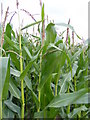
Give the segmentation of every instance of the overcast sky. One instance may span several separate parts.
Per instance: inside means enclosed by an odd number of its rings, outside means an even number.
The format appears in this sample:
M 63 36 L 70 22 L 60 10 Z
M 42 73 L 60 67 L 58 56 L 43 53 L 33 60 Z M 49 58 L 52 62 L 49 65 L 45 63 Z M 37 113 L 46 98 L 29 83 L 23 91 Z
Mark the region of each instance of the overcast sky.
M 74 26 L 75 30 L 80 36 L 85 38 L 86 40 L 88 37 L 88 4 L 89 0 L 43 0 L 43 1 L 45 4 L 45 15 L 48 15 L 49 16 L 49 20 L 54 20 L 55 23 L 62 23 L 60 22 L 68 23 L 69 17 L 71 20 L 70 24 L 73 26 Z M 24 9 L 28 11 L 33 15 L 35 14 L 39 14 L 34 16 L 36 20 L 40 20 L 40 8 L 39 0 L 19 0 L 20 7 L 19 5 L 19 7 Z M 16 9 L 16 0 L 0 0 L 3 4 L 3 7 L 4 13 L 8 5 L 9 7 L 9 12 L 15 11 Z M 23 13 L 23 12 L 20 13 L 21 17 L 21 21 L 23 18 L 23 24 L 26 25 L 29 23 L 32 23 L 33 21 L 28 15 L 24 14 Z M 16 15 L 12 21 L 13 24 L 14 22 L 14 27 L 17 27 L 17 22 L 18 24 L 17 17 Z M 8 22 L 10 18 L 8 16 Z

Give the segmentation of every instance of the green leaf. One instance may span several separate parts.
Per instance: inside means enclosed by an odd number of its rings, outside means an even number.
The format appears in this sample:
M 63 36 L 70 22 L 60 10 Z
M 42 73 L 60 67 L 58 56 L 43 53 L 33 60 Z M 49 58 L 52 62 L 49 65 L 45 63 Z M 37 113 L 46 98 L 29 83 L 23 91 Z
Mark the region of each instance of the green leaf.
M 57 109 L 51 108 L 48 110 L 44 110 L 39 112 L 35 112 L 34 117 L 35 118 L 41 118 L 50 119 L 54 119 L 58 113 L 59 113 Z
M 85 105 L 82 106 L 78 108 L 75 108 L 72 112 L 68 114 L 68 117 L 71 118 L 78 117 L 76 115 L 80 113 L 82 111 L 87 111 L 87 109 Z
M 0 57 L 0 119 L 2 115 L 2 100 L 6 99 L 8 94 L 9 85 L 10 71 L 10 61 L 9 57 Z
M 17 51 L 19 51 L 19 46 L 16 45 L 15 42 L 13 42 L 5 33 L 4 35 L 4 40 L 13 48 Z
M 24 79 L 24 78 L 31 67 L 35 59 L 33 61 L 32 59 L 26 67 L 25 70 L 21 73 L 20 78 L 21 80 Z
M 39 73 L 39 68 L 38 64 L 34 62 L 33 65 L 37 72 Z
M 61 36 L 67 31 L 65 30 L 59 35 Z
M 38 112 L 35 112 L 34 117 L 35 118 L 43 118 L 44 116 L 44 112 L 42 111 Z
M 70 34 L 68 37 L 68 43 L 70 46 Z
M 79 39 L 81 40 L 81 38 L 75 31 L 73 27 L 74 26 L 68 25 L 70 24 L 60 23 L 55 23 L 55 25 L 61 26 L 69 28 L 73 31 L 74 31 L 74 32 Z
M 57 46 L 62 43 L 63 43 L 63 40 L 58 40 L 55 44 L 55 46 Z
M 9 23 L 6 25 L 6 29 L 5 34 L 11 39 L 12 28 Z
M 48 24 L 48 25 L 46 29 L 46 39 L 45 44 L 48 45 L 50 43 L 54 43 L 57 35 L 55 28 L 53 23 L 52 23 Z
M 31 90 L 32 94 L 37 106 L 38 106 L 39 102 L 38 103 L 38 99 L 32 88 L 32 85 L 31 80 L 27 77 L 29 76 L 25 76 L 24 80 L 26 84 L 27 87 Z
M 50 49 L 51 47 L 63 53 L 66 57 L 70 66 L 71 67 L 71 62 L 68 54 L 63 50 L 51 43 L 49 45 Z M 71 68 L 71 69 L 72 69 L 73 68 Z
M 42 20 L 38 21 L 34 23 L 28 25 L 20 29 L 23 30 L 32 26 L 38 24 L 42 22 Z
M 75 53 L 72 57 L 71 60 L 72 63 L 77 59 L 83 50 L 84 49 L 81 49 L 76 52 Z
M 84 96 L 88 91 L 88 89 L 82 89 L 76 92 L 70 93 L 64 93 L 63 95 L 63 93 L 59 95 L 56 96 L 49 104 L 46 108 L 49 107 L 57 108 L 70 105 L 73 104 L 84 104 L 83 98 L 86 96 Z M 88 100 L 87 96 L 86 99 Z M 87 102 L 86 104 L 88 104 Z M 82 98 L 82 99 L 81 100 L 81 98 Z
M 40 52 L 40 50 L 31 60 L 27 66 L 26 66 L 25 70 L 21 73 L 20 78 L 21 80 L 24 79 L 24 78 L 29 70 L 36 59 L 37 59 Z
M 20 116 L 20 107 L 15 104 L 11 101 L 10 100 L 6 100 L 5 102 L 4 100 L 4 104 L 11 110 L 16 113 Z
M 17 69 L 18 71 L 20 69 L 20 65 L 19 60 L 16 54 L 12 53 L 10 53 L 10 57 L 12 62 Z
M 32 58 L 32 56 L 30 52 L 26 46 L 23 47 L 25 51 L 29 57 L 31 60 Z
M 43 118 L 44 117 L 44 113 L 46 113 L 47 116 L 48 112 L 48 107 L 50 112 L 51 107 L 52 109 L 53 107 L 55 112 L 56 110 L 58 113 L 57 108 L 58 108 L 66 106 L 73 104 L 88 104 L 88 92 L 87 94 L 88 90 L 89 89 L 82 89 L 76 92 L 70 93 L 64 93 L 63 95 L 63 93 L 59 95 L 58 95 L 55 97 L 53 99 L 42 111 L 38 112 L 37 111 L 34 115 L 35 118 Z M 81 109 L 82 110 L 86 110 L 87 108 L 86 109 L 83 105 L 80 109 L 76 109 L 75 112 L 79 111 Z M 69 115 L 69 116 L 73 114 L 72 113 L 70 114 Z M 90 97 L 90 94 L 89 95 Z
M 50 74 L 54 72 L 54 69 L 55 71 L 58 65 L 59 65 L 61 68 L 64 64 L 67 57 L 68 62 L 70 66 L 71 71 L 72 71 L 71 64 L 71 62 L 68 56 L 65 51 L 61 49 L 53 44 L 50 43 L 48 47 L 49 49 L 53 48 L 52 51 L 48 51 L 46 55 L 45 56 L 45 57 L 42 61 L 42 79 L 38 87 L 38 90 L 41 90 L 46 82 L 47 82 L 47 80 L 49 76 L 50 75 L 52 75 Z M 55 50 L 55 52 L 51 52 L 54 51 Z M 49 53 L 50 52 L 52 53 Z
M 8 119 L 13 118 L 14 120 L 15 113 L 14 115 L 14 111 L 13 113 L 7 106 L 6 108 L 6 104 L 3 110 L 3 119 Z
M 55 25 L 61 26 L 69 28 L 73 31 L 75 31 L 73 27 L 74 26 L 68 25 L 70 24 L 60 23 L 55 23 Z
M 46 108 L 44 107 L 47 106 L 54 97 L 54 95 L 51 88 L 51 83 L 52 75 L 49 75 L 49 77 L 45 79 L 47 79 L 47 80 L 42 89 L 40 95 L 40 101 L 41 107 L 40 105 L 41 109 L 42 109 Z
M 82 40 L 80 36 L 77 34 L 75 35 L 81 40 Z
M 29 76 L 25 76 L 24 80 L 26 84 L 26 85 L 32 92 L 32 85 L 31 80 L 27 77 Z
M 11 66 L 10 69 L 10 74 L 11 74 L 17 77 L 20 77 L 20 71 L 17 70 L 12 68 Z
M 41 40 L 41 38 L 35 35 L 31 34 L 30 35 L 38 40 L 35 41 L 40 40 Z
M 2 96 L 2 99 L 6 99 L 7 97 L 9 85 L 10 71 L 10 62 L 9 57 L 0 57 L 0 100 Z
M 17 98 L 20 99 L 21 93 L 20 91 L 15 84 L 14 85 L 13 79 L 10 79 L 9 85 L 9 89 L 12 95 Z
M 12 34 L 15 39 L 15 33 L 12 29 Z
M 89 104 L 90 103 L 89 98 L 90 100 L 90 93 L 87 93 L 85 94 L 75 101 L 74 100 L 74 104 Z
M 61 86 L 60 93 L 61 93 L 65 92 L 66 86 L 66 82 L 69 82 L 72 78 L 73 77 L 74 77 L 75 74 L 78 67 L 76 64 L 74 64 L 72 70 L 72 77 L 71 76 L 71 71 L 64 76 L 63 82 Z
M 42 23 L 44 20 L 44 5 L 43 3 L 41 15 L 42 19 Z

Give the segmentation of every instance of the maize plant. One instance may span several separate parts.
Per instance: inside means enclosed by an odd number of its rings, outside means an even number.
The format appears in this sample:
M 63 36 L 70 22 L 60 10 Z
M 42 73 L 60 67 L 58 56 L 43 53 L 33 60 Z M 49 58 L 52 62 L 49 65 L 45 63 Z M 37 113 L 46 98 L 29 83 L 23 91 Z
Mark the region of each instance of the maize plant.
M 20 25 L 20 17 L 18 5 L 17 6 L 18 10 L 19 32 L 15 32 L 10 22 L 6 24 L 3 33 L 3 26 L 1 23 L 0 30 L 0 50 L 1 54 L 0 59 L 0 119 L 7 118 L 15 118 L 13 119 L 22 118 L 36 119 L 43 118 L 41 119 L 50 118 L 53 120 L 57 119 L 70 118 L 84 119 L 89 118 L 90 111 L 89 102 L 90 93 L 89 92 L 89 74 L 88 53 L 89 49 L 88 40 L 83 41 L 85 43 L 75 44 L 76 39 L 82 40 L 78 35 L 74 29 L 74 27 L 69 24 L 63 23 L 54 23 L 50 22 L 46 26 L 45 23 L 44 4 L 41 4 L 41 19 L 38 21 L 36 20 L 32 23 L 22 28 Z M 38 35 L 32 34 L 24 30 L 38 25 Z M 56 28 L 62 26 L 66 29 L 59 34 L 56 29 Z M 63 36 L 66 34 L 66 42 Z M 4 39 L 2 45 L 2 34 Z M 69 34 L 69 31 L 72 31 L 72 35 Z M 75 35 L 78 38 L 74 38 Z

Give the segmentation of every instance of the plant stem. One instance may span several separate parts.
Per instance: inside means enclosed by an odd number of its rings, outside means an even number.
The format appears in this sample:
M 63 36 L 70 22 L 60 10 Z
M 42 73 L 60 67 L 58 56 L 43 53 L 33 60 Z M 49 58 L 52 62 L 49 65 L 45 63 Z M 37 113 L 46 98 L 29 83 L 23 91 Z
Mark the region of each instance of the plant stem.
M 60 65 L 58 68 L 58 73 L 56 78 L 55 91 L 55 96 L 57 96 L 58 92 L 58 87 L 57 89 L 58 81 L 60 76 L 61 70 L 60 69 Z
M 44 29 L 46 29 L 44 28 L 45 27 L 45 22 L 44 19 L 42 20 L 42 31 L 41 34 L 42 34 L 42 42 L 41 42 L 41 49 L 43 47 L 43 44 L 44 44 L 44 38 L 45 38 L 45 30 Z M 42 64 L 42 51 L 40 55 L 40 73 L 39 73 L 39 85 L 41 80 L 41 64 Z M 38 92 L 38 101 L 39 101 L 38 113 L 40 111 L 40 95 L 41 94 L 40 91 Z M 41 12 L 42 12 L 42 1 L 40 0 Z M 41 14 L 42 15 L 42 14 Z M 41 17 L 42 17 L 42 16 Z
M 1 95 L 0 102 L 0 120 L 2 119 L 2 97 Z
M 24 118 L 24 91 L 23 82 L 23 78 L 21 81 L 21 90 L 22 102 L 22 106 L 21 117 Z M 19 43 L 20 47 L 19 45 L 20 49 L 20 57 L 21 55 L 22 57 L 21 44 L 21 34 L 19 32 Z M 21 74 L 23 71 L 23 62 L 21 57 L 20 58 L 20 68 Z
M 23 78 L 21 81 L 21 91 L 22 101 L 22 105 L 21 118 L 24 118 L 24 91 L 23 82 Z M 20 68 L 21 74 L 23 71 L 23 62 L 21 57 L 20 59 Z M 21 45 L 21 35 L 19 33 L 19 40 L 20 44 L 19 42 L 20 46 L 19 45 L 20 48 L 20 56 L 22 56 Z
M 81 110 L 78 115 L 79 120 L 81 119 Z
M 60 68 L 59 66 L 58 68 L 58 72 L 56 80 L 55 89 L 55 96 L 57 96 L 58 92 L 57 90 L 58 80 L 60 76 L 60 71 L 61 73 Z
M 69 114 L 70 113 L 70 105 L 68 105 L 68 107 L 67 107 L 67 114 Z M 70 93 L 70 91 L 69 91 L 69 85 L 68 85 L 68 91 L 67 92 Z M 67 62 L 67 67 L 68 67 L 68 62 Z M 72 76 L 72 73 L 71 73 L 71 76 Z M 70 84 L 68 83 L 68 84 Z
M 75 91 L 77 91 L 76 79 L 76 75 L 75 74 L 74 81 Z M 80 120 L 81 116 L 81 110 L 78 115 L 79 120 Z M 75 105 L 75 109 L 77 107 L 76 103 Z
M 72 31 L 72 39 L 73 49 L 74 51 L 74 31 Z
M 46 119 L 47 115 L 46 117 L 46 113 L 44 109 L 44 119 Z M 44 108 L 45 106 L 45 93 L 44 95 Z
M 70 105 L 68 105 L 67 110 L 67 114 L 71 113 L 70 112 Z M 69 85 L 68 88 L 68 93 L 70 93 L 69 89 Z
M 21 118 L 24 118 L 24 92 L 23 79 L 21 81 L 21 95 L 22 103 L 21 114 Z M 19 8 L 18 10 L 18 14 L 19 28 L 19 46 L 20 52 L 20 56 L 22 56 L 22 52 L 21 43 L 21 32 L 20 25 L 20 21 Z M 20 58 L 20 71 L 22 74 L 23 70 L 23 61 L 21 57 Z M 18 7 L 17 6 L 17 8 L 18 8 Z
M 28 88 L 26 86 L 26 104 L 25 104 L 26 106 L 25 110 L 27 114 L 28 112 L 28 106 L 27 102 L 28 98 Z M 28 119 L 28 114 L 27 117 Z
M 68 42 L 69 30 L 69 28 L 67 28 L 67 32 L 66 39 L 66 47 L 68 43 Z M 70 24 L 70 20 L 69 18 L 68 25 Z
M 40 56 L 40 67 L 39 80 L 39 84 L 41 80 L 41 60 L 42 62 L 41 58 L 41 54 Z M 39 103 L 38 110 L 37 110 L 39 113 L 40 109 L 40 90 L 38 93 L 38 99 Z
M 75 75 L 74 80 L 75 91 L 77 91 L 76 84 L 76 77 Z
M 76 84 L 76 76 L 74 76 L 74 81 L 75 91 L 77 91 Z M 77 107 L 76 103 L 75 105 L 75 109 Z
M 67 32 L 66 41 L 66 47 L 68 43 L 69 30 L 69 28 L 67 28 Z M 67 110 L 67 114 L 71 113 L 70 112 L 70 105 L 68 105 Z M 70 93 L 69 88 L 69 84 L 68 86 L 68 91 L 66 92 Z M 69 18 L 68 25 L 70 24 L 70 20 Z M 72 77 L 72 70 L 71 72 L 71 79 Z M 67 66 L 68 68 L 68 64 L 67 62 Z
M 57 83 L 58 80 L 56 80 L 55 89 L 55 96 L 57 96 L 57 85 L 58 81 Z

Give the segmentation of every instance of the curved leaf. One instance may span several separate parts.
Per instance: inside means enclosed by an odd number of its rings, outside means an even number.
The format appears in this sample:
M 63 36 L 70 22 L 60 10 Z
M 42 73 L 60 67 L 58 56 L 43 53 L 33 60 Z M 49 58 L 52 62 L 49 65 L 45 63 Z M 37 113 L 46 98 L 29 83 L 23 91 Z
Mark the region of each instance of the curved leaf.
M 86 96 L 86 98 L 87 102 L 83 103 L 85 102 L 83 100 L 85 96 L 88 91 L 88 89 L 82 89 L 76 92 L 70 93 L 64 93 L 63 95 L 63 93 L 55 97 L 50 103 L 47 107 L 52 107 L 57 108 L 70 105 L 71 104 L 85 104 L 85 103 L 88 104 L 88 96 Z M 81 100 L 81 98 L 82 98 L 82 99 Z
M 25 71 L 24 69 L 20 76 L 20 79 L 24 79 L 24 78 L 29 70 L 36 59 L 37 59 L 40 52 L 40 50 L 31 60 L 27 66 L 26 65 Z
M 5 102 L 4 100 L 5 105 L 11 110 L 19 115 L 20 118 L 20 107 L 15 104 L 11 101 L 10 100 L 6 100 Z
M 23 30 L 32 26 L 38 24 L 42 22 L 42 20 L 38 21 L 34 23 L 28 25 L 20 29 Z
M 55 48 L 50 52 L 48 51 L 46 55 L 45 56 L 45 57 L 42 61 L 42 79 L 38 87 L 38 90 L 41 90 L 46 82 L 47 82 L 47 80 L 49 76 L 53 71 L 54 69 L 55 71 L 56 66 L 60 65 L 61 68 L 64 64 L 67 57 L 68 62 L 70 66 L 71 71 L 71 75 L 72 75 L 72 71 L 70 58 L 68 56 L 65 51 L 64 51 L 58 47 L 53 44 L 50 43 L 49 48 Z M 55 52 L 52 51 L 55 50 Z
M 55 28 L 53 23 L 52 23 L 48 24 L 48 25 L 46 29 L 46 39 L 45 44 L 48 45 L 50 43 L 54 43 L 57 35 Z
M 5 33 L 4 35 L 4 40 L 13 48 L 17 51 L 19 51 L 19 46 L 16 45 L 14 41 L 12 41 Z
M 9 85 L 9 89 L 12 95 L 17 98 L 20 99 L 21 94 L 20 91 L 14 83 L 12 79 L 10 79 Z
M 2 96 L 2 99 L 6 99 L 7 97 L 9 85 L 10 71 L 10 61 L 9 57 L 0 57 L 0 100 Z
M 37 106 L 38 106 L 39 102 L 38 103 L 38 99 L 32 88 L 32 85 L 31 80 L 27 77 L 29 76 L 25 76 L 24 80 L 26 84 L 27 87 L 31 90 L 32 94 Z
M 11 74 L 17 77 L 20 77 L 20 71 L 17 70 L 12 68 L 11 66 L 10 69 L 10 74 Z
M 64 78 L 63 82 L 61 86 L 60 93 L 64 93 L 66 87 L 65 86 L 66 82 L 68 81 L 68 82 L 72 79 L 71 76 L 71 71 L 65 75 Z M 73 78 L 75 74 L 78 67 L 76 64 L 74 64 L 72 70 L 72 76 Z
M 60 23 L 55 23 L 55 25 L 61 26 L 69 28 L 73 31 L 75 31 L 73 27 L 74 26 L 68 25 L 70 24 Z
M 75 108 L 72 112 L 68 114 L 68 117 L 71 118 L 78 117 L 76 115 L 82 111 L 87 111 L 87 109 L 85 105 L 82 106 L 78 108 Z

